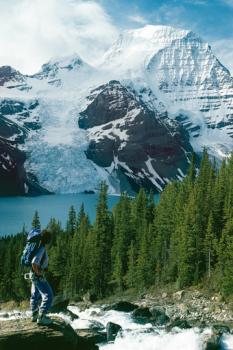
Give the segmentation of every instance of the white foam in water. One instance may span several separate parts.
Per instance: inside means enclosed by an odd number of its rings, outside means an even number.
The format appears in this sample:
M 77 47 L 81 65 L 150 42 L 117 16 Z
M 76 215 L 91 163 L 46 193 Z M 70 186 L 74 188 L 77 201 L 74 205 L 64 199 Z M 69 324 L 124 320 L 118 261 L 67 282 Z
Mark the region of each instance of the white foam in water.
M 153 326 L 149 323 L 145 325 L 141 325 L 133 322 L 132 321 L 130 314 L 122 312 L 111 310 L 103 312 L 100 308 L 89 308 L 84 311 L 80 311 L 78 307 L 70 306 L 67 308 L 75 314 L 79 316 L 79 319 L 74 321 L 71 326 L 75 329 L 81 329 L 89 327 L 84 327 L 86 321 L 86 325 L 91 321 L 97 321 L 101 323 L 106 326 L 108 322 L 113 322 L 120 325 L 123 329 L 138 330 L 142 330 L 149 329 Z
M 186 330 L 176 334 L 168 333 L 163 331 L 158 333 L 139 333 L 134 331 L 130 333 L 131 332 L 125 332 L 120 336 L 117 337 L 114 343 L 101 346 L 100 349 L 109 350 L 147 350 L 202 350 L 203 348 L 202 342 L 199 333 L 192 329 L 190 330 Z
M 211 330 L 209 327 L 202 332 L 197 328 L 182 330 L 177 328 L 168 333 L 164 329 L 158 328 L 154 328 L 151 324 L 141 325 L 134 322 L 133 321 L 130 313 L 119 312 L 114 310 L 106 311 L 101 310 L 101 308 L 91 308 L 81 311 L 77 306 L 69 306 L 68 309 L 80 317 L 72 322 L 70 318 L 60 313 L 56 315 L 68 321 L 74 329 L 87 329 L 91 327 L 94 320 L 106 326 L 109 321 L 119 324 L 122 327 L 123 331 L 116 336 L 115 342 L 111 342 L 107 344 L 99 344 L 99 348 L 103 350 L 204 350 L 204 340 L 205 336 L 211 334 Z M 30 311 L 22 312 L 16 311 L 8 312 L 7 311 L 8 317 L 6 317 L 4 312 L 0 312 L 0 321 L 5 321 L 13 319 L 26 318 L 30 316 Z M 233 335 L 226 335 L 222 338 L 221 345 L 221 350 L 233 350 Z
M 185 330 L 174 333 L 168 333 L 160 329 L 152 329 L 152 324 L 141 325 L 134 322 L 133 321 L 130 314 L 112 310 L 104 312 L 99 308 L 91 308 L 81 312 L 78 307 L 70 306 L 68 309 L 79 316 L 79 319 L 74 321 L 71 326 L 75 329 L 88 328 L 89 321 L 96 321 L 101 322 L 105 327 L 109 321 L 119 324 L 124 331 L 118 335 L 114 343 L 102 344 L 98 348 L 105 350 L 180 350 L 203 350 L 203 345 L 202 338 L 198 329 L 193 329 Z

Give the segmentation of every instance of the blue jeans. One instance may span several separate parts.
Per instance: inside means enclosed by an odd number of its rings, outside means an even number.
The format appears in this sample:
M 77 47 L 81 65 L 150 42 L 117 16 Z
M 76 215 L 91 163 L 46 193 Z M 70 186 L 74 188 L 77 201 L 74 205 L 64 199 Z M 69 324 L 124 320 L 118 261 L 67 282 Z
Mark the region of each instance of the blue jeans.
M 31 292 L 31 296 L 30 301 L 31 309 L 33 313 L 37 311 L 38 311 L 39 308 L 40 313 L 47 313 L 52 304 L 53 298 L 53 293 L 52 289 L 46 279 L 42 278 L 34 278 L 32 281 Z

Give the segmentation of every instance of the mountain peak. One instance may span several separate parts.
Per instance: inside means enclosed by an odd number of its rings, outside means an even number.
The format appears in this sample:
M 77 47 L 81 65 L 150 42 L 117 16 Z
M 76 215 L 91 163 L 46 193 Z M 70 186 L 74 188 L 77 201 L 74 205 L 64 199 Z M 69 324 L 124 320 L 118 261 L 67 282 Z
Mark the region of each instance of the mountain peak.
M 169 37 L 170 40 L 173 40 L 177 38 L 181 38 L 185 36 L 192 31 L 176 28 L 171 26 L 159 25 L 144 25 L 146 26 L 140 28 L 126 31 L 127 32 L 135 37 L 139 37 L 150 40 L 156 39 L 154 40 L 158 41 L 160 37 L 161 38 Z
M 141 28 L 130 30 L 126 30 L 121 33 L 118 39 L 104 56 L 104 61 L 103 66 L 117 67 L 121 67 L 123 61 L 125 70 L 131 69 L 132 66 L 138 70 L 139 70 L 145 67 L 149 61 L 151 57 L 161 50 L 171 45 L 175 41 L 190 37 L 190 38 L 200 40 L 200 38 L 194 33 L 189 30 L 178 29 L 170 26 L 158 25 L 147 25 Z
M 78 54 L 74 53 L 75 54 L 60 57 L 56 57 L 50 60 L 46 63 L 42 65 L 41 71 L 33 76 L 41 79 L 44 78 L 54 78 L 60 70 L 61 71 L 66 70 L 64 71 L 78 70 L 81 66 L 86 65 L 87 65 L 81 58 Z
M 6 65 L 0 67 L 0 86 L 4 86 L 7 83 L 14 82 L 24 82 L 25 77 L 24 76 L 24 75 L 19 72 L 12 67 L 8 65 Z

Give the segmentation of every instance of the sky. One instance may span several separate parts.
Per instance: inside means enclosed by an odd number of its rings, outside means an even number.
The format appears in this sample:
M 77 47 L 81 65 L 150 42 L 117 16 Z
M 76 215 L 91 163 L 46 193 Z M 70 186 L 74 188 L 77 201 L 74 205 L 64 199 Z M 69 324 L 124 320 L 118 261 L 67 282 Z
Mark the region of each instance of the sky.
M 198 34 L 212 46 L 213 51 L 222 63 L 233 73 L 233 0 L 7 0 L 0 0 L 0 65 L 10 65 L 27 75 L 39 71 L 41 65 L 53 57 L 68 55 L 77 53 L 90 64 L 96 64 L 104 53 L 118 37 L 119 33 L 123 30 L 142 27 L 148 24 L 157 25 L 168 25 L 180 28 L 192 30 Z

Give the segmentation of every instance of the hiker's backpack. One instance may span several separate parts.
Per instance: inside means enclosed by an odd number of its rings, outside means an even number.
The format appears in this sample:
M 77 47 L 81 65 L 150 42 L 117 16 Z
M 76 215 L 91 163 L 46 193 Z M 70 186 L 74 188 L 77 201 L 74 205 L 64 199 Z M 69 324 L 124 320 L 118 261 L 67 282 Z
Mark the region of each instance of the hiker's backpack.
M 26 245 L 24 249 L 23 253 L 21 257 L 21 265 L 27 267 L 31 267 L 31 263 L 33 259 L 33 258 L 39 249 L 41 245 L 41 233 L 39 229 L 34 229 L 30 231 L 27 237 Z

